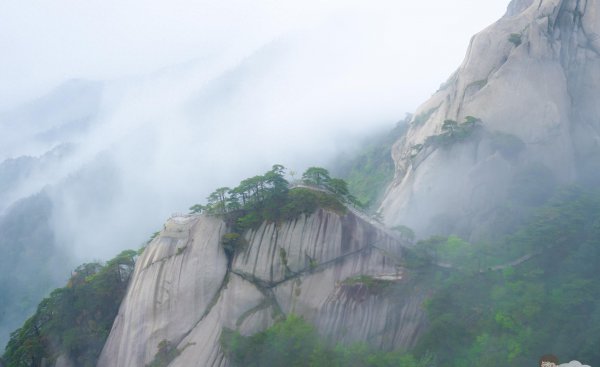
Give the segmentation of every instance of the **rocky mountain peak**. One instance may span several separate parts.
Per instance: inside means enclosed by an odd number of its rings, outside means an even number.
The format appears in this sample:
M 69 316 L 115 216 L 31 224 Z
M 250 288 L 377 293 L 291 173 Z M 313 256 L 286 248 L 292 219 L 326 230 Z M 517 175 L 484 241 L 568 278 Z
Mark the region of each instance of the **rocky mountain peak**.
M 519 182 L 530 173 L 533 181 L 539 180 L 557 185 L 577 181 L 597 181 L 600 151 L 600 110 L 596 102 L 600 96 L 600 22 L 598 18 L 600 2 L 595 0 L 515 0 L 509 5 L 507 13 L 503 18 L 473 37 L 464 60 L 460 67 L 440 89 L 416 111 L 407 134 L 395 144 L 392 153 L 396 166 L 396 176 L 386 195 L 381 208 L 388 224 L 404 224 L 415 228 L 420 235 L 435 233 L 455 233 L 470 237 L 498 219 L 498 207 L 505 203 L 511 191 L 519 190 Z M 446 121 L 454 121 L 457 127 L 470 118 L 480 122 L 476 133 L 464 140 L 449 130 Z M 452 136 L 441 144 L 439 140 L 448 134 Z
M 372 287 L 379 282 L 409 284 L 409 271 L 401 266 L 404 244 L 391 233 L 350 210 L 344 215 L 319 208 L 315 213 L 280 223 L 266 223 L 244 233 L 243 247 L 229 262 L 221 242 L 228 229 L 223 221 L 214 217 L 194 215 L 171 218 L 157 237 L 147 247 L 137 262 L 128 290 L 98 363 L 99 367 L 142 366 L 150 364 L 162 342 L 177 348 L 177 357 L 168 366 L 230 366 L 222 350 L 219 340 L 224 329 L 235 330 L 246 336 L 263 330 L 286 315 L 297 314 L 314 324 L 323 335 L 343 343 L 363 341 L 384 349 L 406 348 L 414 345 L 424 326 L 425 315 L 421 305 L 426 294 L 422 291 L 412 291 L 398 300 Z

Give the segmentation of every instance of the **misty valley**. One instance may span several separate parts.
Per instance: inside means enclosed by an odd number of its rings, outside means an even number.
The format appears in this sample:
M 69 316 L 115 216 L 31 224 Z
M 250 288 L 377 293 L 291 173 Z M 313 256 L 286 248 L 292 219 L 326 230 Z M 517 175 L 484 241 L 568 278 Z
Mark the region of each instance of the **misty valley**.
M 334 100 L 339 81 L 332 76 L 333 89 L 277 89 L 273 81 L 298 79 L 309 58 L 299 36 L 283 37 L 261 46 L 237 63 L 207 57 L 142 75 L 96 81 L 73 79 L 32 100 L 0 112 L 0 344 L 0 367 L 322 367 L 600 366 L 600 36 L 600 0 L 511 0 L 503 17 L 471 38 L 465 59 L 447 81 L 413 112 L 393 123 L 367 123 L 351 119 L 360 110 L 340 103 L 341 115 L 320 105 L 322 98 Z M 284 107 L 298 102 L 304 109 L 296 117 Z M 349 82 L 340 89 L 362 88 Z M 368 113 L 366 121 L 381 119 Z

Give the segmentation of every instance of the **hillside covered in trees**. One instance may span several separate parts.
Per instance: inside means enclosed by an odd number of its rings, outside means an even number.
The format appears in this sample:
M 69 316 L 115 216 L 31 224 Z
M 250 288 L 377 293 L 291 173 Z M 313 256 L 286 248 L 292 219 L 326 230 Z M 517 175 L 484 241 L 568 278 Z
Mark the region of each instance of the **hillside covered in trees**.
M 253 336 L 243 336 L 233 331 L 224 333 L 221 342 L 226 353 L 237 366 L 318 366 L 322 365 L 368 367 L 395 366 L 473 366 L 483 362 L 488 366 L 531 365 L 539 355 L 549 352 L 559 355 L 563 360 L 577 359 L 593 365 L 599 364 L 600 326 L 600 277 L 595 267 L 600 261 L 600 193 L 596 190 L 569 186 L 560 190 L 517 231 L 500 238 L 494 243 L 471 244 L 455 236 L 431 238 L 417 242 L 406 254 L 403 265 L 416 275 L 417 285 L 431 289 L 431 296 L 425 305 L 429 321 L 425 334 L 412 350 L 377 351 L 365 344 L 336 345 L 318 336 L 315 328 L 301 318 L 292 314 L 269 329 Z M 79 366 L 94 366 L 108 334 L 131 275 L 137 252 L 125 251 L 105 264 L 93 263 L 82 265 L 75 270 L 67 286 L 56 290 L 38 306 L 37 312 L 20 329 L 13 332 L 3 357 L 5 366 L 41 366 L 68 354 Z M 207 205 L 192 205 L 192 213 L 222 217 L 230 226 L 221 243 L 230 254 L 235 252 L 245 229 L 252 228 L 264 221 L 276 222 L 311 213 L 321 206 L 344 214 L 345 205 L 356 202 L 345 187 L 344 181 L 331 178 L 325 169 L 314 167 L 304 172 L 301 183 L 291 184 L 284 178 L 284 168 L 277 165 L 263 175 L 244 180 L 235 189 L 219 188 L 207 198 Z M 390 283 L 380 289 L 395 295 L 397 285 Z
M 111 328 L 128 285 L 129 280 L 134 268 L 137 251 L 127 250 L 105 263 L 88 263 L 75 268 L 66 286 L 55 290 L 39 304 L 34 315 L 27 320 L 20 329 L 13 332 L 0 362 L 11 367 L 34 367 L 52 365 L 62 356 L 67 355 L 79 367 L 94 367 Z

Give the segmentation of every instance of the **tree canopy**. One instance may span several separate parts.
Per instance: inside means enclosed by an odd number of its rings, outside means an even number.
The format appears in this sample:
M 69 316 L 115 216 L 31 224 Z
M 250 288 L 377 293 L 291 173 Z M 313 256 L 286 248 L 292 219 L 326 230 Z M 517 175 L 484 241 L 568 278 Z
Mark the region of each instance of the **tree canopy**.
M 77 366 L 86 367 L 94 366 L 109 333 L 133 271 L 137 252 L 127 249 L 105 264 L 95 263 L 83 264 L 75 269 L 66 287 L 55 290 L 39 304 L 36 313 L 24 323 L 22 327 L 11 334 L 3 358 L 6 365 L 12 367 L 37 367 L 47 363 L 51 364 L 62 354 L 67 355 Z

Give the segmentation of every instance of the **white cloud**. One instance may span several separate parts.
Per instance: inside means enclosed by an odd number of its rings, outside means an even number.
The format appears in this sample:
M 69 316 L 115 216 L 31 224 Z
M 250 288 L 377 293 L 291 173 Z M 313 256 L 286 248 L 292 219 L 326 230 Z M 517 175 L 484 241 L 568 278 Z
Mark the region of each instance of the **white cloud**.
M 389 84 L 402 85 L 409 91 L 397 97 L 409 99 L 412 107 L 442 81 L 461 60 L 470 36 L 499 17 L 506 6 L 507 0 L 498 0 L 483 2 L 473 0 L 416 2 L 383 0 L 369 1 L 278 1 L 268 0 L 246 1 L 139 0 L 131 1 L 103 0 L 78 1 L 72 0 L 22 0 L 0 2 L 0 46 L 3 56 L 0 60 L 0 107 L 38 93 L 68 78 L 104 79 L 151 72 L 155 69 L 193 59 L 218 56 L 239 59 L 261 46 L 291 31 L 318 32 L 322 42 L 354 54 L 356 69 L 353 76 L 376 81 L 389 89 Z M 345 59 L 331 58 L 330 67 L 342 66 Z M 336 27 L 347 32 L 335 32 Z
M 235 185 L 240 179 L 263 172 L 278 162 L 300 172 L 308 165 L 322 165 L 361 135 L 390 126 L 434 92 L 461 62 L 471 35 L 501 16 L 507 1 L 478 2 L 473 0 L 415 2 L 378 0 L 369 2 L 355 1 L 202 1 L 180 0 L 165 2 L 156 0 L 130 1 L 21 0 L 0 2 L 0 48 L 6 57 L 0 58 L 0 108 L 33 96 L 71 77 L 103 80 L 102 98 L 89 129 L 73 138 L 78 147 L 75 154 L 30 191 L 52 184 L 57 242 L 76 250 L 79 257 L 107 258 L 123 247 L 134 247 L 162 224 L 166 216 L 203 200 L 214 187 Z M 20 153 L 27 153 L 30 144 L 19 146 Z M 11 154 L 1 147 L 0 158 Z M 72 99 L 66 98 L 63 102 L 66 109 Z

